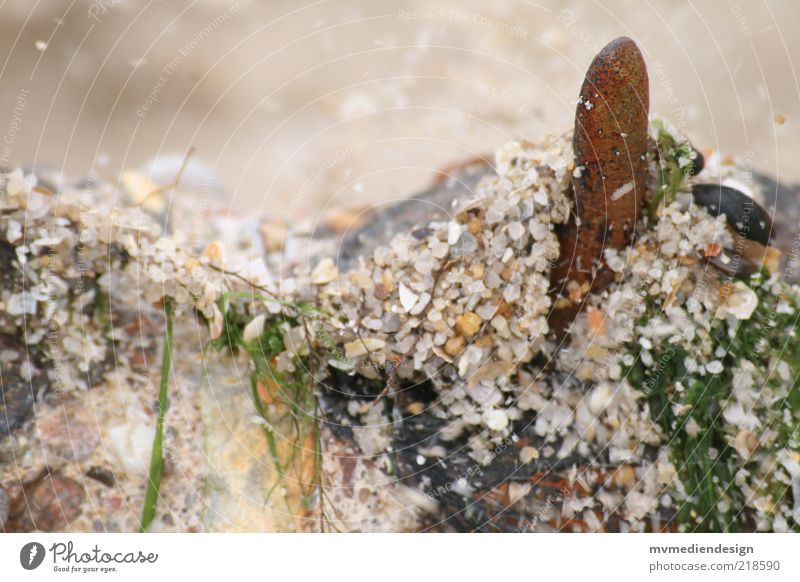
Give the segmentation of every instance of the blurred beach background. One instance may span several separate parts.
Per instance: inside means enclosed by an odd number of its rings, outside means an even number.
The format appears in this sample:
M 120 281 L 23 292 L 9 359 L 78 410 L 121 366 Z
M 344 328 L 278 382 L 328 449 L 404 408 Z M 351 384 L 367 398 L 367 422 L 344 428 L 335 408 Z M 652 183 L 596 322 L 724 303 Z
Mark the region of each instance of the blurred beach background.
M 427 186 L 442 168 L 491 151 L 515 136 L 538 137 L 571 129 L 578 89 L 592 56 L 610 39 L 625 34 L 637 40 L 649 65 L 652 109 L 686 132 L 698 148 L 738 157 L 754 168 L 787 182 L 800 182 L 800 131 L 800 38 L 794 30 L 800 20 L 800 3 L 732 0 L 561 2 L 545 0 L 391 2 L 387 0 L 250 1 L 246 0 L 92 0 L 52 1 L 6 0 L 0 4 L 0 166 L 28 163 L 62 168 L 73 176 L 97 176 L 115 182 L 122 169 L 139 168 L 164 182 L 191 146 L 198 176 L 214 174 L 217 202 L 237 212 L 292 218 L 330 207 L 380 203 L 408 196 Z

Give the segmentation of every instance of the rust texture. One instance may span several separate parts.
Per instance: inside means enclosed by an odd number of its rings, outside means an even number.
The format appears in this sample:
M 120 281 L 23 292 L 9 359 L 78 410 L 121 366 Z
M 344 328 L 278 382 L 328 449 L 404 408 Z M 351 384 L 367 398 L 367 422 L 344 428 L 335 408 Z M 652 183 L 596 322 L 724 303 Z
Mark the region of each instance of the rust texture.
M 572 221 L 558 233 L 561 249 L 560 258 L 551 275 L 552 290 L 558 298 L 551 320 L 552 327 L 563 331 L 579 311 L 587 293 L 601 291 L 614 281 L 614 273 L 604 265 L 603 252 L 606 248 L 623 248 L 630 244 L 643 204 L 645 187 L 649 97 L 648 77 L 644 60 L 634 40 L 621 36 L 605 46 L 595 57 L 588 70 L 581 89 L 576 111 L 573 144 L 576 170 L 573 176 L 575 211 Z

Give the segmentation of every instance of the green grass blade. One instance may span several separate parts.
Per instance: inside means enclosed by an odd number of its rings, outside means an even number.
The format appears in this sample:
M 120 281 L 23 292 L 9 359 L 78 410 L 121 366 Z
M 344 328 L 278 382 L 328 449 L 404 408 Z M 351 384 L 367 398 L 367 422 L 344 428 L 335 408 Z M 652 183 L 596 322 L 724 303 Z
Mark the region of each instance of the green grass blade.
M 163 440 L 164 424 L 167 405 L 167 393 L 172 356 L 173 325 L 172 316 L 173 309 L 170 300 L 165 301 L 166 333 L 163 348 L 156 428 L 152 449 L 148 483 L 139 531 L 143 532 L 147 530 L 155 517 L 156 511 L 164 469 L 164 459 Z

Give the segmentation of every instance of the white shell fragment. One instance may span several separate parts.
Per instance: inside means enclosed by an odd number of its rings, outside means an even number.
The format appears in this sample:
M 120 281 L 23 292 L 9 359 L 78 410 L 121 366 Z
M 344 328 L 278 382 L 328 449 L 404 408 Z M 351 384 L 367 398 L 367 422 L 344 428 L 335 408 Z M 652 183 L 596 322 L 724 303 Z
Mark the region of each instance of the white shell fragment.
M 410 290 L 402 283 L 401 283 L 399 287 L 399 295 L 400 303 L 403 308 L 406 312 L 410 312 L 418 302 L 419 296 Z
M 746 320 L 750 318 L 758 305 L 758 298 L 755 292 L 741 281 L 736 281 L 733 290 L 729 295 L 724 305 L 725 312 L 740 320 Z

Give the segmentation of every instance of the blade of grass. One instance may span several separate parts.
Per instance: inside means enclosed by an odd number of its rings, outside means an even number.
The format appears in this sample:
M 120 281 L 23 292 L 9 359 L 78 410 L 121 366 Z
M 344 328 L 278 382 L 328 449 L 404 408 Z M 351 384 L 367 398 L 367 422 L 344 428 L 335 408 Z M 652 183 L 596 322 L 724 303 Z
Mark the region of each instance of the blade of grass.
M 173 325 L 172 317 L 173 309 L 170 301 L 166 299 L 165 304 L 166 332 L 163 347 L 156 429 L 152 449 L 148 483 L 139 531 L 143 532 L 147 530 L 155 516 L 164 469 L 164 461 L 163 438 L 164 424 L 167 405 L 167 392 L 171 368 Z

